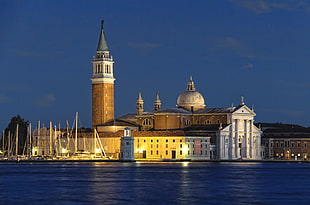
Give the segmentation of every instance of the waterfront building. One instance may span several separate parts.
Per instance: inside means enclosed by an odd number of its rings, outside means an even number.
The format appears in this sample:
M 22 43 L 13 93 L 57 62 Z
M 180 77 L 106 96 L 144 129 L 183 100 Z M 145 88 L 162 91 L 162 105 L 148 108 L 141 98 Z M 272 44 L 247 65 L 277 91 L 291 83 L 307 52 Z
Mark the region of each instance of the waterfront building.
M 299 125 L 290 124 L 274 123 L 259 123 L 258 125 L 262 128 L 263 132 L 262 139 L 262 144 L 263 158 L 269 160 L 307 160 L 310 156 L 310 129 Z
M 260 139 L 261 132 L 254 124 L 255 111 L 245 105 L 243 96 L 239 105 L 222 108 L 206 108 L 205 101 L 203 95 L 196 90 L 192 76 L 189 80 L 185 91 L 180 94 L 177 99 L 177 108 L 161 109 L 161 100 L 157 92 L 154 102 L 154 110 L 150 111 L 144 111 L 144 101 L 141 93 L 139 93 L 136 103 L 136 113 L 131 113 L 114 120 L 114 90 L 113 61 L 108 48 L 102 22 L 101 31 L 96 56 L 93 61 L 93 75 L 92 80 L 93 88 L 92 92 L 93 118 L 92 125 L 94 129 L 98 130 L 101 140 L 111 155 L 116 156 L 120 151 L 120 133 L 126 126 L 132 129 L 131 135 L 134 139 L 134 148 L 135 158 L 154 159 L 221 159 L 225 160 L 244 159 L 260 159 Z

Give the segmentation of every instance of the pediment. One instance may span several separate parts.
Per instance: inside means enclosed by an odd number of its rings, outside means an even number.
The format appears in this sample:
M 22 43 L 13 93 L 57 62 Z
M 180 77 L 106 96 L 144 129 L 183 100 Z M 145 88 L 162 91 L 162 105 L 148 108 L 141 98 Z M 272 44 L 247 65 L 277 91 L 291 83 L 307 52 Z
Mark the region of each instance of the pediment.
M 240 105 L 240 106 L 236 108 L 233 112 L 233 114 L 242 115 L 254 115 L 255 117 L 256 113 L 254 111 L 245 105 Z

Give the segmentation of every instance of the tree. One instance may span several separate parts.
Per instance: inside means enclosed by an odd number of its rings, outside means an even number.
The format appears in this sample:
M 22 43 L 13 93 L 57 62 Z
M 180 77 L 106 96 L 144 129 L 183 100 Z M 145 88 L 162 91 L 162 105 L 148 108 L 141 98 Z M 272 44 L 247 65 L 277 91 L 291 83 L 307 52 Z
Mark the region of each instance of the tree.
M 7 127 L 2 134 L 2 137 L 0 143 L 0 149 L 5 149 L 1 151 L 3 151 L 7 156 L 8 152 L 8 147 L 13 156 L 15 153 L 16 143 L 16 136 L 18 136 L 18 153 L 19 155 L 23 154 L 23 152 L 25 145 L 27 137 L 28 131 L 27 133 L 29 122 L 24 120 L 20 115 L 16 115 L 18 116 L 13 117 Z M 17 131 L 17 126 L 18 128 L 18 134 Z M 8 139 L 10 139 L 10 143 L 9 141 Z

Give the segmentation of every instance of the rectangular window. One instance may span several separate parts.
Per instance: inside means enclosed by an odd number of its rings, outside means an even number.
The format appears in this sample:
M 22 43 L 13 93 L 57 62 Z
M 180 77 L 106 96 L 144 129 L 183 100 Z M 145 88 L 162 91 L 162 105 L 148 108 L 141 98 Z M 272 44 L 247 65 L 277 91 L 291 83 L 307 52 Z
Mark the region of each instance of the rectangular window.
M 168 144 L 166 144 L 166 148 L 168 148 Z
M 166 149 L 166 155 L 168 155 L 168 151 Z
M 279 143 L 277 141 L 276 143 L 276 147 L 279 147 Z
M 280 142 L 280 147 L 283 147 L 283 142 Z
M 180 152 L 180 155 L 182 155 L 182 149 Z
M 304 142 L 304 147 L 307 148 L 307 142 Z
M 153 151 L 151 149 L 150 154 L 153 155 Z
M 180 148 L 182 148 L 182 144 L 180 144 Z
M 300 147 L 300 142 L 297 142 L 297 147 Z
M 294 145 L 294 142 L 291 142 L 291 146 L 293 149 Z

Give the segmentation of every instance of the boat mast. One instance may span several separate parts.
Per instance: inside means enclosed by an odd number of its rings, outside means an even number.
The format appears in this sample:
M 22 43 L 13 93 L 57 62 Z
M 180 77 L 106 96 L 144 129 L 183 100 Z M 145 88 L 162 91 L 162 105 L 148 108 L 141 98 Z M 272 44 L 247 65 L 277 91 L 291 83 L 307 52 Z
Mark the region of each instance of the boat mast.
M 75 152 L 77 152 L 77 139 L 78 125 L 78 112 L 76 112 L 76 118 L 75 133 Z
M 29 153 L 29 157 L 33 156 L 32 155 L 32 125 L 30 122 L 29 127 L 29 150 L 30 148 Z
M 5 134 L 4 136 L 5 133 L 3 129 L 2 136 L 2 150 L 4 154 L 4 138 Z
M 38 135 L 36 143 L 36 145 L 40 150 L 40 121 L 38 121 L 38 131 L 37 135 Z M 38 152 L 37 154 L 39 154 Z M 39 153 L 39 150 L 38 151 Z
M 52 137 L 52 133 L 53 129 L 52 122 L 50 121 L 49 136 L 49 155 L 52 155 L 52 140 L 53 142 Z
M 7 138 L 8 142 L 7 152 L 8 158 L 10 158 L 10 154 L 11 152 L 10 151 L 11 147 L 11 143 L 10 134 L 11 136 L 10 132 L 10 130 L 7 137 L 8 139 Z
M 18 155 L 18 137 L 19 131 L 18 133 L 19 128 L 19 124 L 17 124 L 16 129 L 16 135 L 15 144 L 16 142 L 15 150 L 16 158 Z

